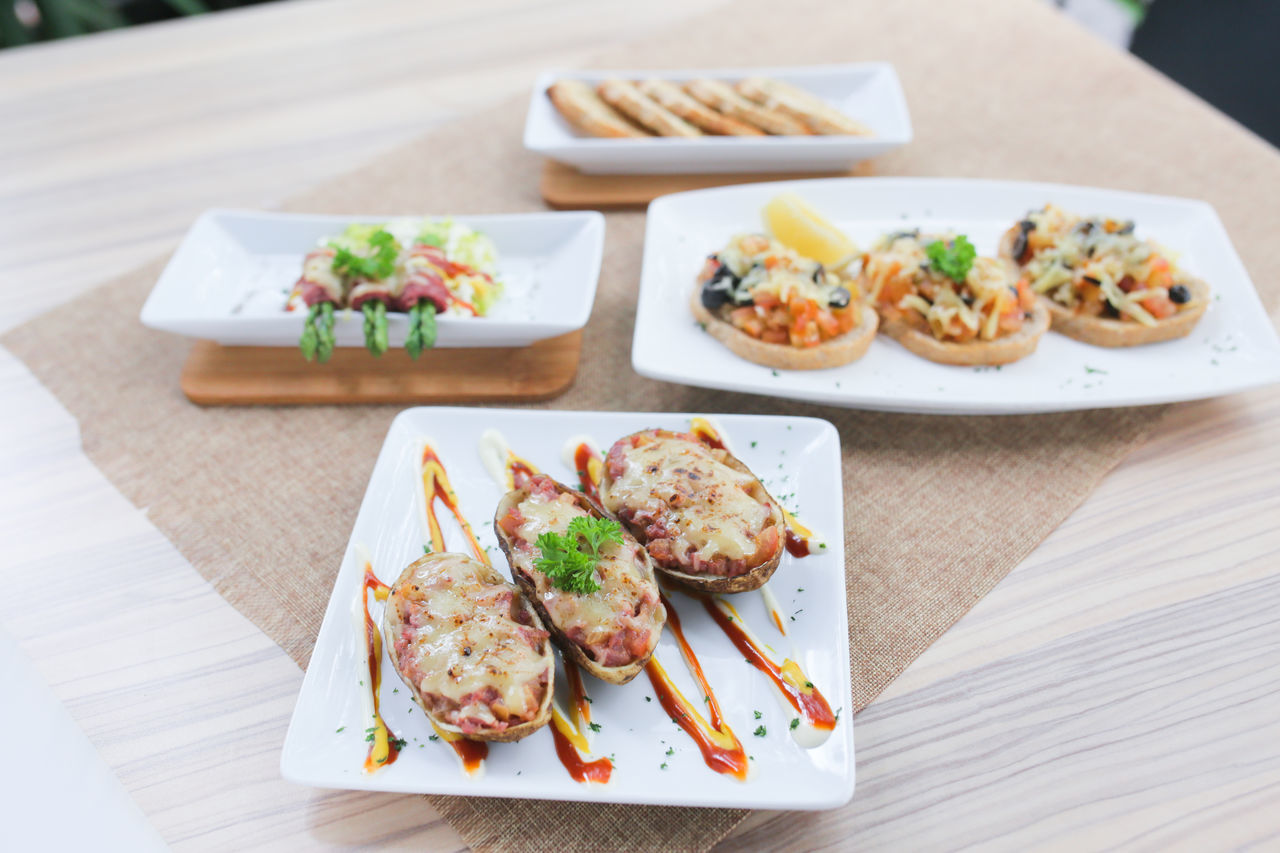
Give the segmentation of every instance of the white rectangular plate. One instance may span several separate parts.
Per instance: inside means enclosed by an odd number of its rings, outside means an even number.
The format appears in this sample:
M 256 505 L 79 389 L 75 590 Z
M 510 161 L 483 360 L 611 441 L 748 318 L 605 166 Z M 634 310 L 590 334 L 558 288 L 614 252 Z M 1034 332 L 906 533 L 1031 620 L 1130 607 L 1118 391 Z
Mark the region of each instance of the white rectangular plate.
M 947 414 L 1022 413 L 1153 404 L 1218 396 L 1280 381 L 1280 341 L 1213 207 L 1201 201 L 1064 185 L 933 178 L 860 178 L 765 183 L 679 193 L 656 199 L 649 207 L 640 292 L 632 355 L 634 368 L 644 376 L 673 382 L 858 408 Z M 940 365 L 917 356 L 881 334 L 863 358 L 843 367 L 814 371 L 777 371 L 741 360 L 698 326 L 686 305 L 704 259 L 738 233 L 762 230 L 761 207 L 784 190 L 797 193 L 864 247 L 885 232 L 918 226 L 927 231 L 951 229 L 968 235 L 981 254 L 994 254 L 1000 234 L 1029 211 L 1051 201 L 1070 211 L 1135 219 L 1139 235 L 1152 237 L 1176 253 L 1182 267 L 1206 280 L 1214 292 L 1210 308 L 1188 338 L 1151 345 L 1118 349 L 1090 346 L 1049 331 L 1031 356 L 998 369 Z
M 148 327 L 232 345 L 297 346 L 306 314 L 283 310 L 288 296 L 301 271 L 303 256 L 325 238 L 339 233 L 350 223 L 383 223 L 401 216 L 340 216 L 224 210 L 209 210 L 195 222 L 166 267 L 141 312 L 141 321 Z M 603 248 L 604 220 L 599 212 L 544 212 L 523 214 L 457 216 L 452 218 L 488 235 L 496 245 L 504 294 L 485 318 L 442 316 L 438 321 L 437 347 L 522 346 L 581 328 L 589 318 L 598 281 Z M 363 314 L 345 310 L 337 313 L 334 335 L 338 346 L 363 346 Z M 403 346 L 408 317 L 395 311 L 387 317 L 391 347 Z
M 381 699 L 385 722 L 409 744 L 394 764 L 365 775 L 368 677 L 359 597 L 365 548 L 380 579 L 390 584 L 423 550 L 419 464 L 424 438 L 430 441 L 447 470 L 465 515 L 505 576 L 510 572 L 495 542 L 491 520 L 502 490 L 485 470 L 478 454 L 478 438 L 485 429 L 498 428 L 518 454 L 561 482 L 576 484 L 575 472 L 561 461 L 562 445 L 573 436 L 591 435 L 606 453 L 613 440 L 646 427 L 688 430 L 689 418 L 678 414 L 562 412 L 417 407 L 402 412 L 393 423 L 372 474 L 294 712 L 282 754 L 281 772 L 288 781 L 323 787 L 466 795 L 652 804 L 791 809 L 834 808 L 850 800 L 855 782 L 843 544 L 843 508 L 838 434 L 830 424 L 819 419 L 723 415 L 716 420 L 731 448 L 827 545 L 800 561 L 787 555 L 769 585 L 785 610 L 789 637 L 772 627 L 758 591 L 728 597 L 760 638 L 782 655 L 796 659 L 838 713 L 836 728 L 824 745 L 806 751 L 791 740 L 788 715 L 766 680 L 742 656 L 696 602 L 678 593 L 670 596 L 730 725 L 751 757 L 751 775 L 745 783 L 709 770 L 693 740 L 661 709 L 646 673 L 624 686 L 612 686 L 584 675 L 594 721 L 602 727 L 594 736 L 593 757 L 614 755 L 613 779 L 605 786 L 577 784 L 556 759 L 550 730 L 541 730 L 517 743 L 492 744 L 483 776 L 467 777 L 448 745 L 427 740 L 432 731 L 384 654 Z M 702 703 L 668 629 L 655 653 L 686 698 Z M 450 550 L 466 551 L 465 541 L 448 513 L 440 512 Z M 381 605 L 370 604 L 376 620 L 381 621 Z M 762 725 L 768 735 L 752 735 Z
M 874 62 L 806 67 L 588 71 L 550 71 L 541 75 L 534 86 L 524 133 L 524 147 L 593 174 L 619 174 L 774 172 L 809 172 L 842 170 L 912 141 L 912 130 L 905 97 L 892 65 Z M 771 77 L 809 91 L 871 128 L 874 136 L 797 136 L 670 138 L 605 139 L 586 136 L 572 127 L 555 108 L 545 92 L 558 79 L 576 79 L 596 84 L 612 76 L 632 81 L 650 77 L 681 82 L 701 76 L 731 82 L 755 75 Z

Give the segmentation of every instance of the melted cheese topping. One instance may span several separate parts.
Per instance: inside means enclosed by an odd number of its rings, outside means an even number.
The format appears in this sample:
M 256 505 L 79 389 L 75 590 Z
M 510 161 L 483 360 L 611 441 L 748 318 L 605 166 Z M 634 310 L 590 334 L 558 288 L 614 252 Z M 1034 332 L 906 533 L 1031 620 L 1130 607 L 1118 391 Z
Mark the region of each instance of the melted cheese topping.
M 594 646 L 607 646 L 610 640 L 622 627 L 634 623 L 633 615 L 642 602 L 648 601 L 656 605 L 647 610 L 649 624 L 640 627 L 650 629 L 649 649 L 657 642 L 664 612 L 658 601 L 658 587 L 640 547 L 631 536 L 625 534 L 622 544 L 609 543 L 603 546 L 595 577 L 601 588 L 594 593 L 580 594 L 556 588 L 533 564 L 539 553 L 533 544 L 540 535 L 549 531 L 565 534 L 572 518 L 591 515 L 571 495 L 562 493 L 550 498 L 540 493 L 528 495 L 517 507 L 524 518 L 516 531 L 518 538 L 533 547 L 513 551 L 513 560 L 533 581 L 539 597 L 551 620 L 564 632 L 571 635 L 581 630 L 581 638 L 574 640 L 589 650 Z
M 343 286 L 340 277 L 332 271 L 333 253 L 321 250 L 309 253 L 304 260 L 302 278 L 307 281 L 323 288 L 335 302 L 341 303 L 343 296 Z
M 461 554 L 441 553 L 422 560 L 400 577 L 392 590 L 387 607 L 388 641 L 395 644 L 397 669 L 430 710 L 432 696 L 439 696 L 458 704 L 457 719 L 471 719 L 493 724 L 505 719 L 514 725 L 536 717 L 546 688 L 540 689 L 543 678 L 549 686 L 553 659 L 543 631 L 512 619 L 512 603 L 521 593 L 491 568 Z M 489 688 L 496 690 L 496 698 L 482 698 Z
M 734 469 L 724 463 L 725 452 L 711 449 L 701 443 L 683 438 L 666 436 L 641 442 L 639 446 L 628 446 L 624 454 L 628 464 L 619 479 L 609 481 L 602 495 L 606 507 L 612 511 L 625 507 L 664 519 L 672 537 L 675 553 L 683 554 L 692 549 L 703 560 L 712 560 L 718 555 L 731 559 L 747 559 L 758 550 L 756 535 L 767 525 L 772 515 L 771 506 L 764 500 L 755 476 Z

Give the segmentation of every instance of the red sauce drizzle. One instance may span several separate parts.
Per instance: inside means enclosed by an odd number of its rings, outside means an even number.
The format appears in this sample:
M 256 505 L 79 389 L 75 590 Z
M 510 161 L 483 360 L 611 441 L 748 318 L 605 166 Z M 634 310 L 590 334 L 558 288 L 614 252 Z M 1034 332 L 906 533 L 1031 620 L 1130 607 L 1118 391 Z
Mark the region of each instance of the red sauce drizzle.
M 523 488 L 533 476 L 537 475 L 538 471 L 530 465 L 513 456 L 507 461 L 507 468 L 513 479 L 513 484 L 514 488 Z
M 576 449 L 574 455 L 574 462 L 582 492 L 597 502 L 600 502 L 599 484 L 598 480 L 592 473 L 592 461 L 602 465 L 599 455 L 584 441 Z
M 421 463 L 421 470 L 431 546 L 433 550 L 439 552 L 447 550 L 447 545 L 436 514 L 435 505 L 436 500 L 441 501 L 454 516 L 467 538 L 475 558 L 486 565 L 491 565 L 489 557 L 477 540 L 469 523 L 459 510 L 456 494 L 449 481 L 448 476 L 443 464 L 434 450 L 430 445 L 425 445 Z
M 579 728 L 589 725 L 591 721 L 590 704 L 587 700 L 580 671 L 576 664 L 565 660 L 565 669 L 570 689 L 570 699 L 577 712 Z
M 831 730 L 835 727 L 835 717 L 827 701 L 816 687 L 798 687 L 785 679 L 779 666 L 760 649 L 732 618 L 721 610 L 711 599 L 705 596 L 695 595 L 715 622 L 738 649 L 756 668 L 765 673 L 806 721 L 816 729 Z
M 368 605 L 368 594 L 371 590 L 377 600 L 386 601 L 390 588 L 374 575 L 371 565 L 366 563 L 360 592 L 363 606 L 368 667 L 375 725 L 385 728 L 388 742 L 388 754 L 385 761 L 379 762 L 374 758 L 375 743 L 371 743 L 364 763 L 364 772 L 371 773 L 396 761 L 400 751 L 397 745 L 398 739 L 381 718 L 379 698 L 381 679 L 382 641 L 380 632 L 370 613 Z
M 711 726 L 730 746 L 717 743 L 699 722 L 697 714 L 675 688 L 655 658 L 646 665 L 647 673 L 663 708 L 699 746 L 707 766 L 717 772 L 745 780 L 748 773 L 748 760 L 740 741 L 724 721 L 719 704 L 692 649 L 683 633 L 680 618 L 664 594 L 662 600 L 667 611 L 667 625 L 677 640 L 689 669 L 707 700 Z
M 691 433 L 699 440 L 703 443 L 712 448 L 727 451 L 727 448 L 718 432 L 708 424 L 700 419 L 695 419 L 691 428 Z
M 789 527 L 786 530 L 785 542 L 786 550 L 793 556 L 799 558 L 807 556 L 811 553 L 808 540 L 799 536 Z
M 487 742 L 468 740 L 464 738 L 458 738 L 448 742 L 458 756 L 462 763 L 465 771 L 469 774 L 475 773 L 482 765 L 489 753 Z
M 555 747 L 558 758 L 574 780 L 581 783 L 586 782 L 606 783 L 610 780 L 613 767 L 608 757 L 590 761 L 585 760 L 565 735 L 553 724 L 551 728 Z

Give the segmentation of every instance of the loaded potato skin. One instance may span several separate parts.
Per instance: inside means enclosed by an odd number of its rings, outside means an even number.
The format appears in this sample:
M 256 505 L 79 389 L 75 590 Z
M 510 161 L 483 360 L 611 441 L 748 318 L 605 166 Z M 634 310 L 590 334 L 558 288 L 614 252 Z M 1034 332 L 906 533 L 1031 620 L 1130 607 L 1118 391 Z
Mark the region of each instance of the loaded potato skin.
M 549 637 L 536 612 L 519 588 L 509 583 L 491 567 L 460 553 L 429 553 L 408 566 L 390 588 L 384 618 L 384 636 L 394 668 L 433 723 L 445 730 L 479 741 L 515 741 L 527 736 L 550 721 L 555 661 Z
M 499 544 L 510 565 L 513 576 L 561 649 L 591 675 L 613 684 L 624 684 L 640 673 L 656 648 L 666 617 L 650 557 L 628 532 L 620 530 L 620 541 L 604 544 L 600 550 L 600 558 L 590 573 L 592 591 L 561 588 L 554 579 L 538 567 L 542 553 L 537 540 L 546 533 L 569 536 L 570 526 L 578 518 L 613 521 L 609 515 L 589 497 L 544 475 L 536 475 L 501 499 L 495 513 L 494 525 Z
M 780 564 L 786 533 L 784 514 L 758 478 L 739 460 L 726 450 L 709 447 L 692 435 L 649 428 L 617 440 L 606 457 L 601 488 L 602 504 L 645 546 L 659 573 L 699 591 L 732 593 L 757 589 L 765 583 Z

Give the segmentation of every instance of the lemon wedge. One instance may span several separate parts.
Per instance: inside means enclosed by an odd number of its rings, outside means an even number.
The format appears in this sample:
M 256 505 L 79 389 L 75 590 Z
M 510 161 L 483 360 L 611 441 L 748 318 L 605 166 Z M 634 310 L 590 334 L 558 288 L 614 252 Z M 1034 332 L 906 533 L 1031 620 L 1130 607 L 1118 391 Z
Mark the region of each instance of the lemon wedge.
M 784 193 L 773 198 L 763 209 L 763 217 L 766 226 L 775 239 L 802 255 L 813 259 L 830 268 L 837 269 L 845 265 L 857 251 L 853 242 L 841 231 L 794 193 Z

